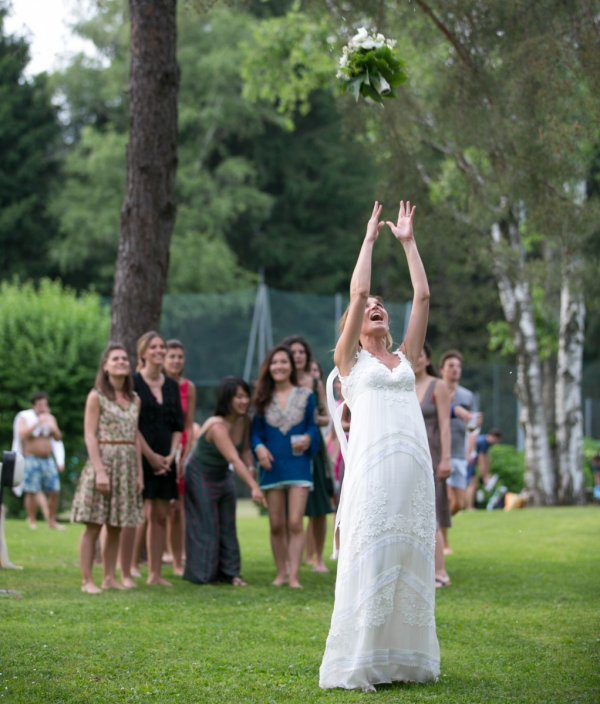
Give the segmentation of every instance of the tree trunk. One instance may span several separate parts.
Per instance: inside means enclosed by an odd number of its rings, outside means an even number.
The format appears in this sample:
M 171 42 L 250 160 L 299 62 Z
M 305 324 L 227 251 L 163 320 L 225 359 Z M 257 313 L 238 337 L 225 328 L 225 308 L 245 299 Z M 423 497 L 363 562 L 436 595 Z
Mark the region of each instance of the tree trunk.
M 127 150 L 128 170 L 127 191 L 121 214 L 121 228 L 113 296 L 111 337 L 125 345 L 130 354 L 134 357 L 136 340 L 145 331 L 157 328 L 160 322 L 163 295 L 168 271 L 169 249 L 176 214 L 175 185 L 177 158 L 177 96 L 179 76 L 176 60 L 176 0 L 130 0 L 131 37 L 130 110 L 130 139 Z
M 525 436 L 525 483 L 535 505 L 550 505 L 556 502 L 554 467 L 551 455 L 543 395 L 542 370 L 535 331 L 535 323 L 529 286 L 525 276 L 517 226 L 509 223 L 509 252 L 504 251 L 501 227 L 495 223 L 491 230 L 495 272 L 502 307 L 507 321 L 511 327 L 518 361 L 517 392 L 521 405 L 521 422 Z M 509 266 L 512 255 L 516 255 L 514 266 Z
M 581 392 L 584 337 L 585 305 L 581 289 L 577 286 L 577 273 L 580 267 L 565 255 L 564 262 L 561 295 L 559 346 L 556 387 L 556 427 L 558 466 L 560 482 L 559 499 L 562 503 L 581 503 L 585 501 L 583 466 L 583 424 Z
M 542 381 L 543 387 L 542 391 L 544 407 L 546 416 L 546 421 L 549 439 L 552 464 L 554 468 L 558 467 L 558 459 L 555 439 L 556 425 L 556 418 L 555 414 L 556 404 L 556 382 L 557 364 L 556 355 L 552 355 L 544 359 L 542 363 Z

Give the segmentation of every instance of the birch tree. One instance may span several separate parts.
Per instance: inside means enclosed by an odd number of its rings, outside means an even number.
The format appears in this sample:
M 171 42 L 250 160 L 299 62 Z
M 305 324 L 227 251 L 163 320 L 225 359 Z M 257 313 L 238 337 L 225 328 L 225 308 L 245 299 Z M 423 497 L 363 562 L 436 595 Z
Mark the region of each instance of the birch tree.
M 374 10 L 370 2 L 329 0 L 327 6 L 334 26 L 345 37 L 360 23 L 370 22 L 371 27 L 397 39 L 408 68 L 409 84 L 400 91 L 398 99 L 367 119 L 369 138 L 378 140 L 389 157 L 388 178 L 397 184 L 410 166 L 428 188 L 433 202 L 464 225 L 465 231 L 479 233 L 479 247 L 493 257 L 496 285 L 513 342 L 519 370 L 516 392 L 522 403 L 522 423 L 526 437 L 527 484 L 536 505 L 580 500 L 582 487 L 580 390 L 584 309 L 574 268 L 559 263 L 577 257 L 589 233 L 584 225 L 589 204 L 576 199 L 574 186 L 590 171 L 600 114 L 598 20 L 587 2 L 564 4 L 559 0 L 507 3 L 502 0 L 417 0 L 411 3 L 380 2 Z M 543 328 L 560 330 L 557 382 L 552 390 L 555 363 L 548 355 Z M 557 413 L 544 403 L 554 395 Z M 554 436 L 559 442 L 557 451 L 551 446 Z

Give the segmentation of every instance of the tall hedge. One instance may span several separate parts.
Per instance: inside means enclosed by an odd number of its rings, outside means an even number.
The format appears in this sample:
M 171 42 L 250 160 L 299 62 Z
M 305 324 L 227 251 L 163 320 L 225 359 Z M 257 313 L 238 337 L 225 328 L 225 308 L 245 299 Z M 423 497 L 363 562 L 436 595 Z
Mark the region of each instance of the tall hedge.
M 0 291 L 0 449 L 10 449 L 14 416 L 19 411 L 30 407 L 32 393 L 45 390 L 49 395 L 51 408 L 63 432 L 67 454 L 79 451 L 83 444 L 83 410 L 86 396 L 93 383 L 101 353 L 106 343 L 109 327 L 109 310 L 102 307 L 100 299 L 96 294 L 77 295 L 57 282 L 43 280 L 38 284 L 1 283 Z

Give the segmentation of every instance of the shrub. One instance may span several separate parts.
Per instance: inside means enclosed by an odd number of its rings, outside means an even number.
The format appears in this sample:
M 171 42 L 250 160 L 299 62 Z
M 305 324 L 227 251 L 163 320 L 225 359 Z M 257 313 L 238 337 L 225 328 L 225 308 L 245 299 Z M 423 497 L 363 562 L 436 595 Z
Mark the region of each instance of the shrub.
M 523 489 L 524 485 L 524 452 L 518 450 L 511 445 L 503 444 L 496 444 L 490 450 L 490 465 L 491 473 L 499 476 L 498 486 L 506 486 L 509 491 L 517 493 Z
M 102 307 L 99 296 L 90 293 L 78 296 L 57 282 L 42 280 L 37 287 L 32 284 L 0 283 L 0 430 L 2 449 L 9 449 L 12 442 L 12 426 L 16 413 L 31 406 L 31 395 L 38 390 L 48 392 L 52 410 L 63 433 L 67 456 L 66 476 L 74 479 L 83 447 L 83 412 L 86 395 L 93 384 L 100 356 L 106 343 L 109 326 L 109 313 Z
M 584 467 L 584 485 L 589 488 L 593 487 L 594 482 L 591 463 L 593 458 L 600 450 L 600 441 L 590 437 L 585 437 L 583 443 Z

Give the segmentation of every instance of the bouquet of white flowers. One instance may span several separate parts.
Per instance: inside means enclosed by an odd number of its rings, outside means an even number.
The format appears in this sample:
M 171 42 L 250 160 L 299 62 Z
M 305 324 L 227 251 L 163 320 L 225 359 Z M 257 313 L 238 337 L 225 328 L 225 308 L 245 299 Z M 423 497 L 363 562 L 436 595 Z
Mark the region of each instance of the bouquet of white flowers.
M 387 39 L 382 33 L 374 34 L 361 27 L 344 48 L 339 61 L 339 69 L 336 76 L 342 81 L 342 90 L 353 94 L 357 101 L 361 94 L 366 99 L 382 103 L 384 98 L 394 97 L 394 89 L 406 81 L 406 76 L 403 63 L 395 53 L 395 40 Z

